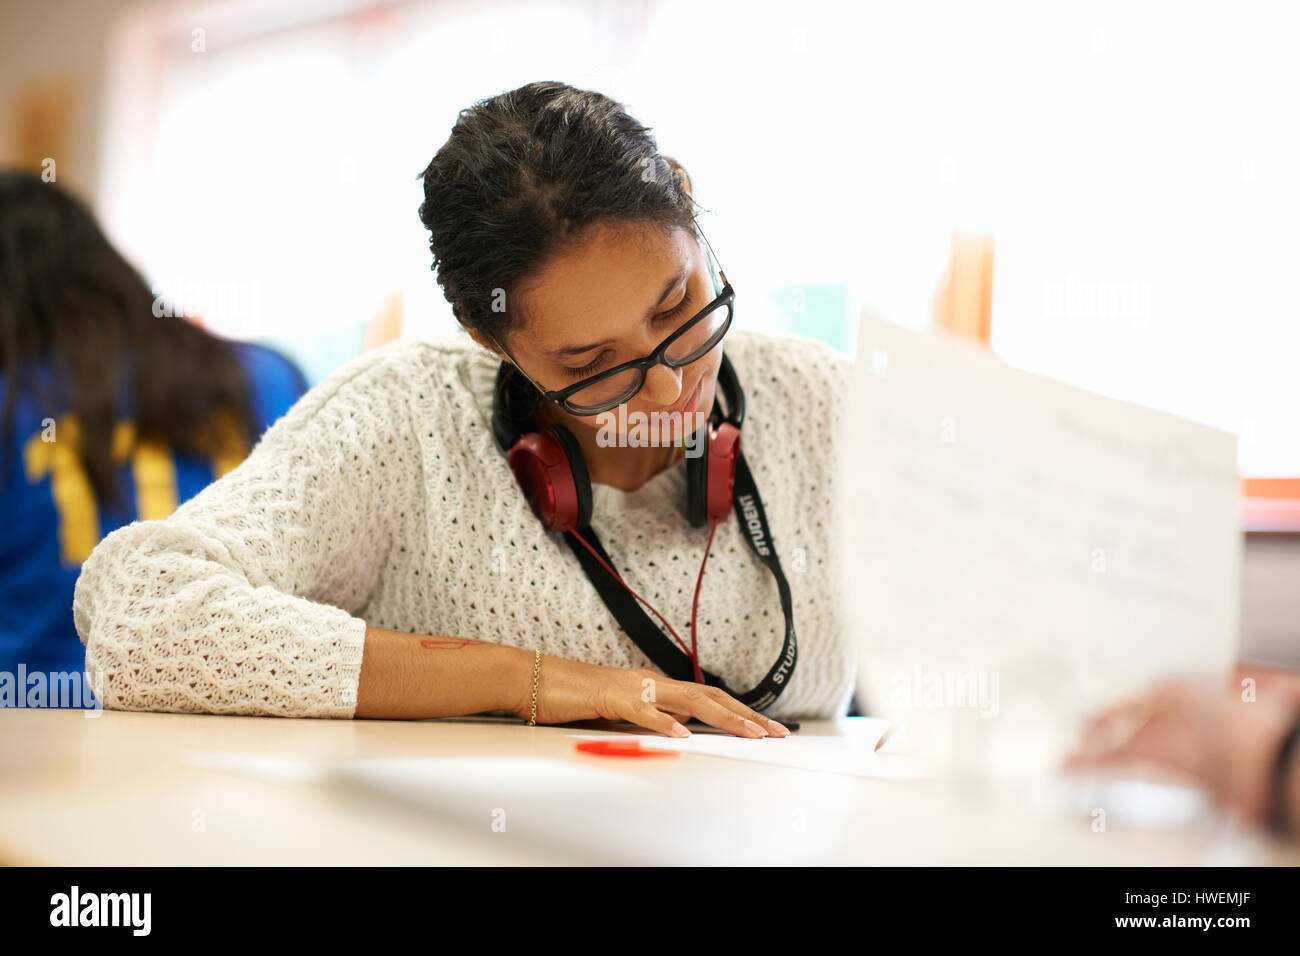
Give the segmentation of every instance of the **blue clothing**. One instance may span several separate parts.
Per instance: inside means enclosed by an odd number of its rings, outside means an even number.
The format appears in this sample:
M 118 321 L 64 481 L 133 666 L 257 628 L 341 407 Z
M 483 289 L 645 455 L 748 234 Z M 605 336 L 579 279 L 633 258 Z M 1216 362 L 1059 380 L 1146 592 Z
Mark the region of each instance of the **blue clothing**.
M 215 461 L 162 450 L 142 466 L 138 454 L 118 464 L 117 475 L 126 507 L 112 507 L 92 499 L 82 468 L 70 456 L 76 442 L 58 443 L 58 435 L 76 434 L 78 424 L 68 417 L 67 391 L 55 385 L 56 407 L 38 407 L 33 394 L 16 394 L 11 442 L 3 461 L 0 486 L 0 706 L 90 706 L 92 702 L 74 703 L 57 700 L 54 677 L 32 679 L 33 673 L 85 672 L 85 649 L 74 628 L 72 613 L 74 586 L 90 548 L 107 534 L 136 520 L 159 516 L 160 503 L 183 504 L 218 477 Z M 309 389 L 303 374 L 291 360 L 265 345 L 230 341 L 246 373 L 257 438 Z M 133 435 L 131 395 L 123 388 L 115 431 Z M 152 478 L 151 501 L 139 501 L 135 476 L 143 467 Z M 35 370 L 43 382 L 50 381 L 47 365 Z M 20 665 L 27 678 L 26 687 L 17 685 Z M 0 411 L 6 382 L 0 373 Z

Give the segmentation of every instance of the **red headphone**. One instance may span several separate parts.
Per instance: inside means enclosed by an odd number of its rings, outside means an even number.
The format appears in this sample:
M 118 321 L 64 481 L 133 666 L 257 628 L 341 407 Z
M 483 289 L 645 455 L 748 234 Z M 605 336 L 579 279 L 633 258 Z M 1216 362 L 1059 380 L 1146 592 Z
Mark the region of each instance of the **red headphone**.
M 539 395 L 508 363 L 502 363 L 497 376 L 493 409 L 493 430 L 499 444 L 508 454 L 509 463 L 535 514 L 548 531 L 581 531 L 588 527 L 592 518 L 591 482 L 580 447 L 572 432 L 560 424 L 537 431 L 534 415 Z M 735 469 L 741 446 L 741 426 L 744 414 L 744 397 L 730 361 L 723 353 L 717 380 L 728 410 L 725 416 L 716 397 L 710 419 L 702 429 L 702 454 L 687 458 L 688 521 L 695 527 L 723 521 L 731 511 Z
M 702 453 L 687 459 L 688 520 L 693 527 L 711 526 L 694 594 L 691 623 L 691 645 L 689 649 L 662 615 L 622 581 L 621 577 L 583 536 L 592 519 L 592 491 L 588 472 L 577 438 L 561 424 L 536 430 L 535 411 L 541 394 L 508 363 L 501 363 L 496 380 L 492 418 L 494 436 L 507 455 L 512 470 L 531 507 L 547 531 L 571 533 L 622 586 L 655 615 L 692 660 L 696 682 L 706 683 L 697 657 L 696 622 L 701 583 L 716 528 L 732 510 L 735 471 L 740 452 L 745 400 L 734 370 L 724 352 L 718 374 L 718 385 L 726 401 L 726 415 L 716 397 L 709 420 L 702 428 Z

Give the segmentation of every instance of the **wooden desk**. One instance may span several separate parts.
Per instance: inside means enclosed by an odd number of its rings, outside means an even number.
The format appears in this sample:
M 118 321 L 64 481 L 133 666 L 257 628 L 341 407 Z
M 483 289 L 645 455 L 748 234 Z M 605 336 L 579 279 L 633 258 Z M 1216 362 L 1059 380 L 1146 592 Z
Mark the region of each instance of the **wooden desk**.
M 883 781 L 690 754 L 651 760 L 604 758 L 576 753 L 571 735 L 594 727 L 535 727 L 481 718 L 411 722 L 197 716 L 103 711 L 93 718 L 80 711 L 0 710 L 0 862 L 10 864 L 91 865 L 367 864 L 478 865 L 586 862 L 563 846 L 546 846 L 483 826 L 473 827 L 324 784 L 312 769 L 355 758 L 506 755 L 549 757 L 634 774 L 664 786 L 668 801 L 679 802 L 683 827 L 661 834 L 669 853 L 699 851 L 711 838 L 686 824 L 702 809 L 743 811 L 761 799 L 769 809 L 763 832 L 752 835 L 765 861 L 855 864 L 1101 864 L 1297 863 L 1297 853 L 1253 837 L 1228 837 L 1213 826 L 1139 830 L 1115 826 L 1096 834 L 1085 815 L 1028 812 L 991 794 L 982 798 L 933 781 Z M 835 735 L 844 732 L 840 722 L 805 722 L 801 734 Z M 716 863 L 734 862 L 733 846 L 717 845 Z

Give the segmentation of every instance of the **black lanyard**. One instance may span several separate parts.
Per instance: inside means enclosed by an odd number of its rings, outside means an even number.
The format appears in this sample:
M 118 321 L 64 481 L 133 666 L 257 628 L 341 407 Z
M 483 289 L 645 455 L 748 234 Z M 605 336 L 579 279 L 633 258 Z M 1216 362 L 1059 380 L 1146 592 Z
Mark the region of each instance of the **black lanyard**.
M 706 685 L 718 687 L 742 703 L 761 711 L 771 706 L 788 683 L 796 665 L 797 649 L 791 592 L 780 563 L 756 485 L 742 453 L 737 459 L 733 487 L 733 506 L 736 517 L 746 531 L 751 550 L 775 577 L 785 620 L 785 635 L 781 655 L 758 685 L 750 691 L 738 693 L 727 686 L 723 679 L 702 669 Z M 645 655 L 669 678 L 689 682 L 694 680 L 694 667 L 689 657 L 667 637 L 646 613 L 639 603 L 589 551 L 568 531 L 563 536 L 591 582 L 614 617 Z M 612 567 L 616 567 L 592 527 L 582 533 L 592 547 Z

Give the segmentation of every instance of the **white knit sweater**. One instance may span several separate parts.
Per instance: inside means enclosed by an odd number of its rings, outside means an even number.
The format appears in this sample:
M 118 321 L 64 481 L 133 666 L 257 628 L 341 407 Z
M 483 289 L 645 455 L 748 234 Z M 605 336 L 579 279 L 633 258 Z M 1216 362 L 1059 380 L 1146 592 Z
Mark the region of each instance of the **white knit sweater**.
M 262 435 L 246 460 L 162 520 L 137 521 L 104 537 L 84 564 L 73 597 L 75 626 L 87 649 L 87 671 L 104 673 L 104 706 L 131 710 L 312 717 L 354 716 L 366 627 L 488 641 L 602 665 L 653 668 L 609 613 L 560 535 L 546 533 L 533 515 L 492 435 L 490 417 L 496 361 L 464 334 L 430 341 L 390 343 L 340 366 Z M 724 344 L 747 396 L 742 448 L 755 478 L 793 594 L 799 654 L 793 677 L 769 713 L 774 717 L 833 717 L 847 712 L 855 663 L 837 593 L 831 507 L 836 466 L 833 439 L 841 419 L 848 360 L 816 342 L 734 330 Z M 688 643 L 691 602 L 708 529 L 690 527 L 685 516 L 685 463 L 680 461 L 632 493 L 595 484 L 593 525 L 628 584 L 654 604 Z M 739 692 L 754 687 L 780 655 L 784 623 L 774 577 L 755 558 L 733 513 L 718 529 L 701 592 L 698 622 L 700 662 Z

